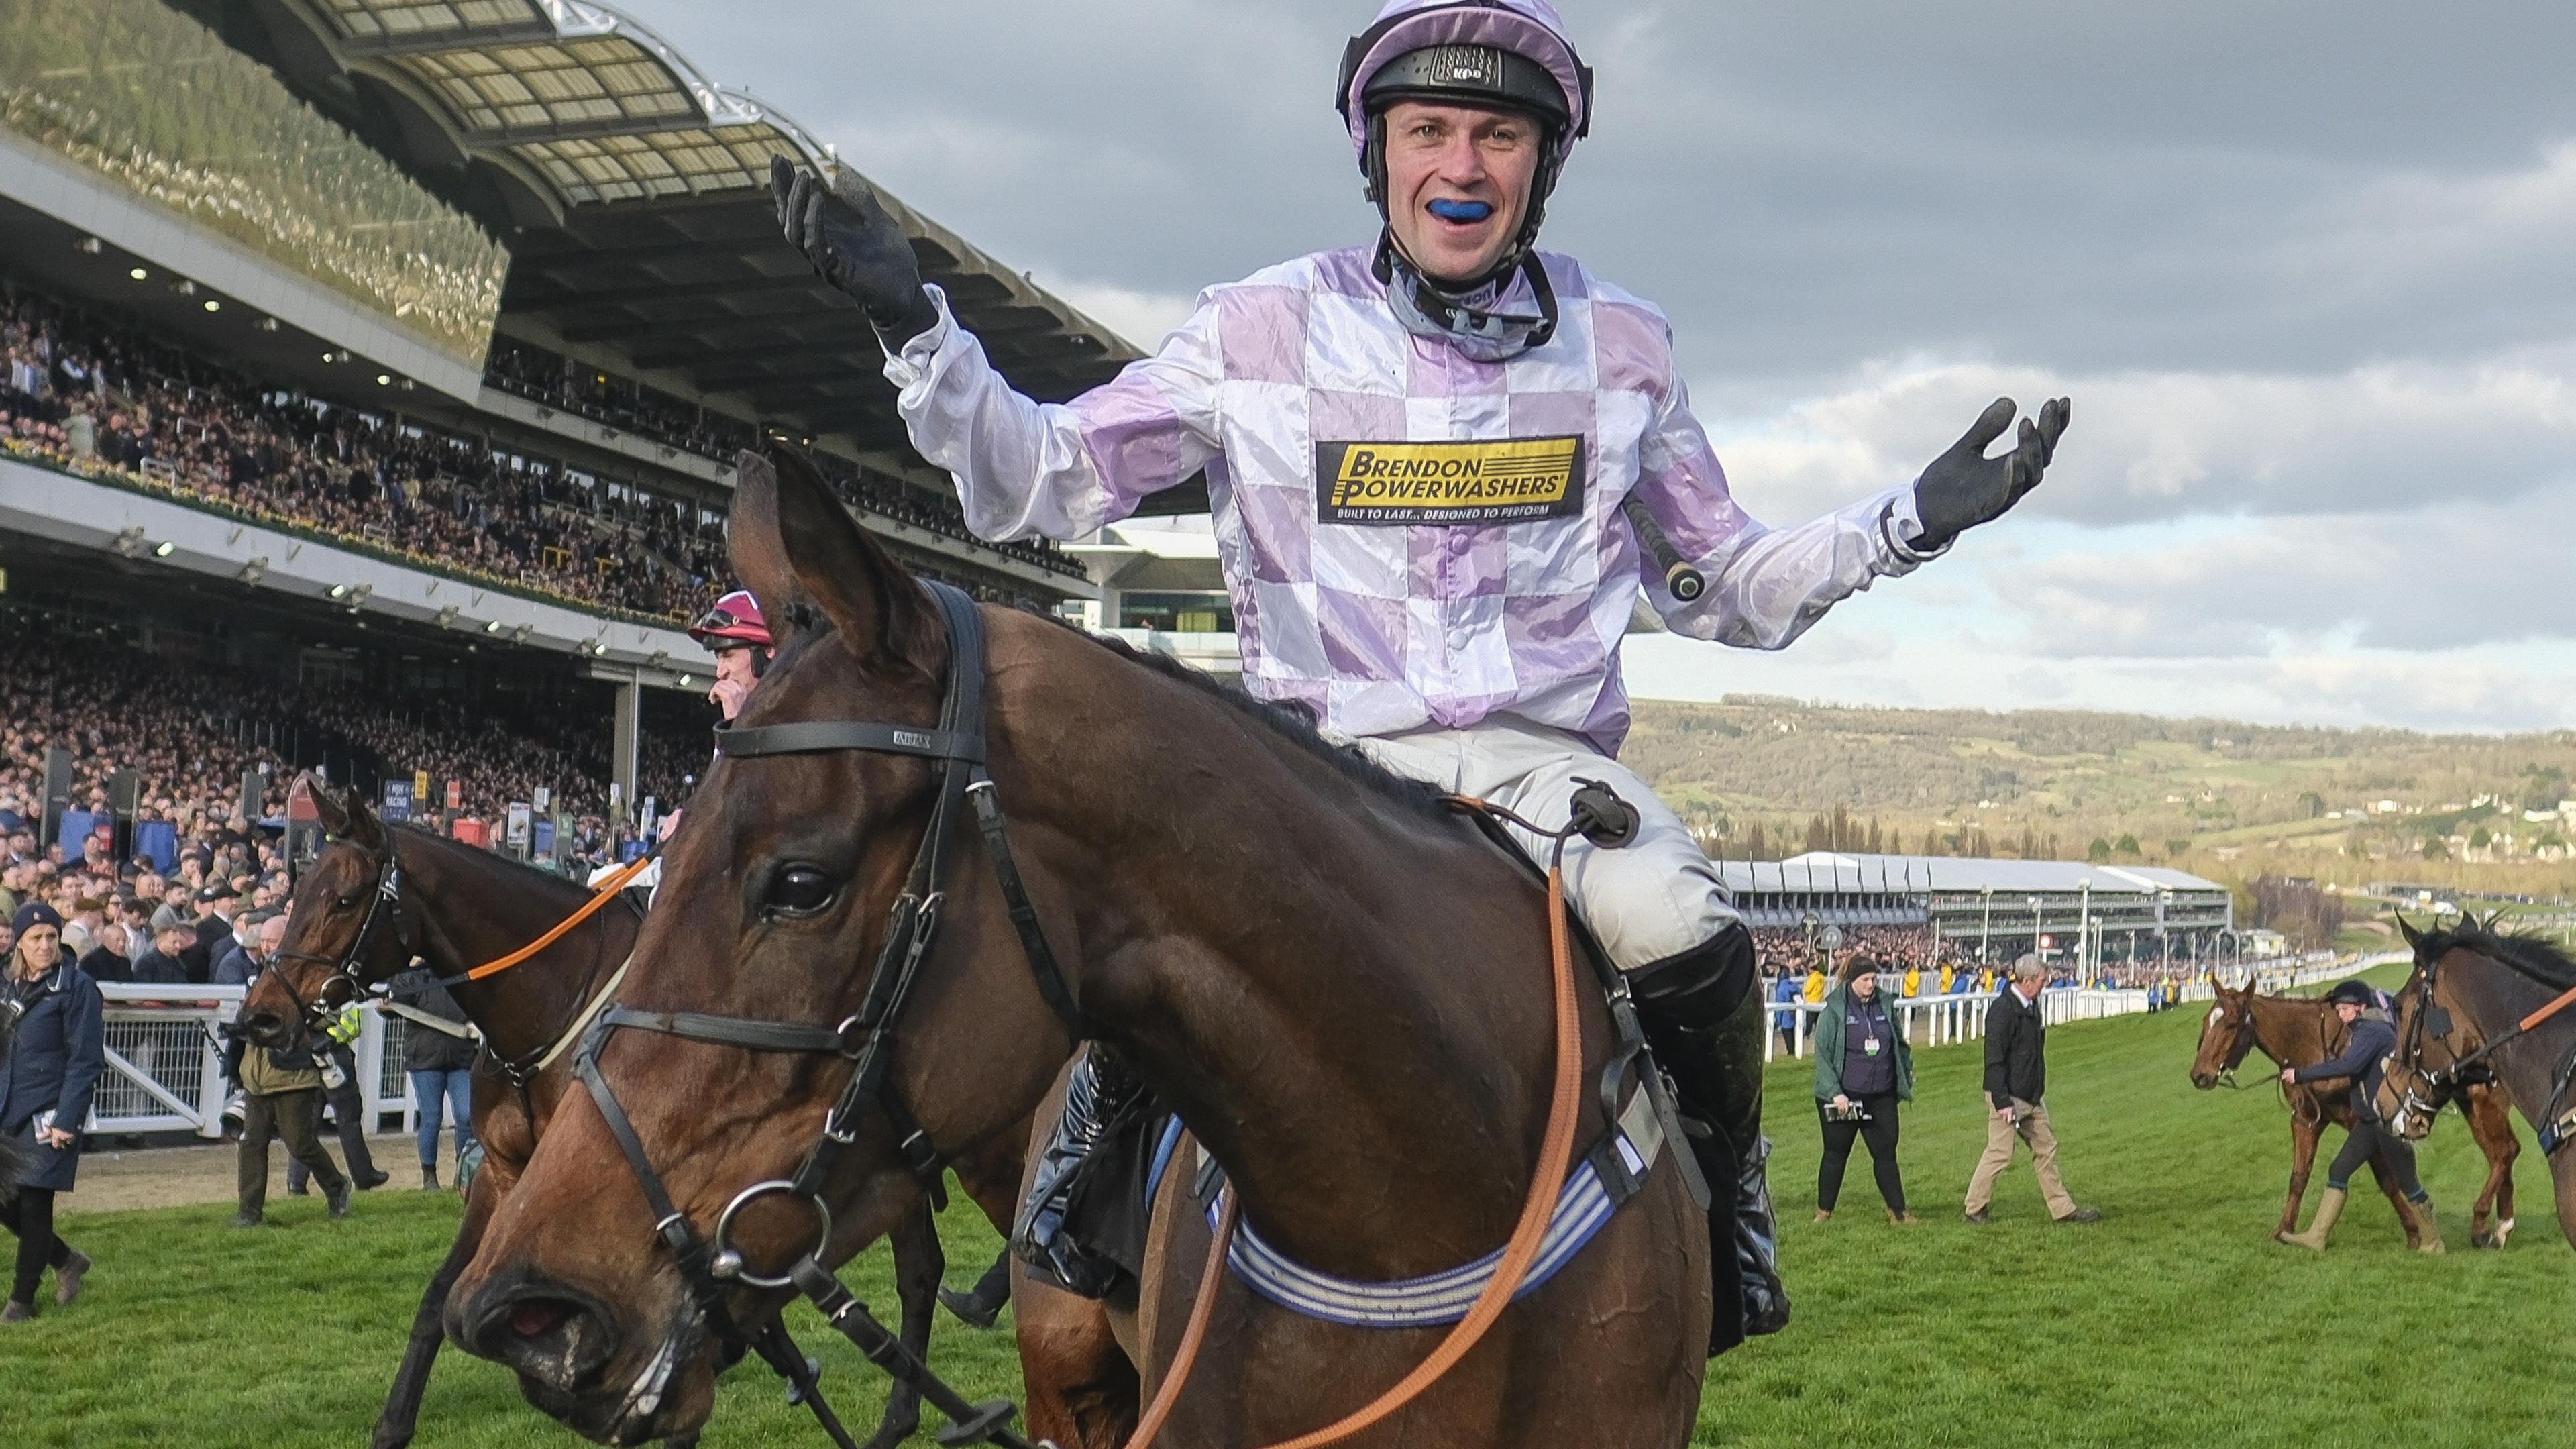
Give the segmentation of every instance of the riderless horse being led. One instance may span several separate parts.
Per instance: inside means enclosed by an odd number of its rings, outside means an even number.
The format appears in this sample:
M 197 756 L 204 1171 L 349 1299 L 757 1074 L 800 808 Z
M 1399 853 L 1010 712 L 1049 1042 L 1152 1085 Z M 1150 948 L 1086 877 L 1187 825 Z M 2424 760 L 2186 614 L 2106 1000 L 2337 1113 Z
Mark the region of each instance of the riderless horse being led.
M 1693 1429 L 1710 1326 L 1708 1228 L 1661 1130 L 1660 1096 L 1615 1069 L 1635 1039 L 1626 1000 L 1580 989 L 1538 880 L 1449 801 L 1377 771 L 1268 709 L 1033 616 L 977 607 L 908 577 L 858 528 L 806 464 L 782 454 L 777 472 L 747 457 L 731 521 L 738 573 L 763 597 L 810 599 L 831 628 L 797 627 L 727 739 L 666 854 L 663 890 L 621 993 L 582 1049 L 596 1109 L 573 1104 L 556 1120 L 450 1296 L 449 1327 L 462 1345 L 517 1368 L 530 1399 L 599 1440 L 632 1443 L 703 1423 L 712 1402 L 717 1323 L 771 1314 L 791 1283 L 840 1313 L 827 1267 L 897 1222 L 923 1171 L 1022 1128 L 1079 1036 L 1116 1044 L 1190 1128 L 1161 1175 L 1140 1287 L 1108 1315 L 1148 1394 L 1181 1382 L 1184 1335 L 1207 1350 L 1170 1409 L 1165 1444 L 1246 1446 L 1305 1433 L 1357 1409 L 1386 1414 L 1351 1443 L 1423 1445 L 1683 1445 Z M 1208 1275 L 1214 1218 L 1240 1224 L 1229 1271 Z M 1080 1434 L 1056 1420 L 1034 1372 L 1032 1432 Z M 1273 1301 L 1299 1284 L 1336 1295 L 1320 1312 Z M 1438 1381 L 1391 1411 L 1380 1396 L 1428 1374 Z
M 612 890 L 600 897 L 563 878 L 424 831 L 384 825 L 356 795 L 345 798 L 307 779 L 330 842 L 297 882 L 287 938 L 244 1002 L 240 1022 L 248 1039 L 261 1046 L 287 1046 L 304 1029 L 386 982 L 417 957 L 442 979 L 485 1039 L 474 1070 L 473 1131 L 486 1150 L 485 1166 L 473 1182 L 454 1246 L 425 1289 L 404 1358 L 372 1438 L 375 1449 L 407 1445 L 442 1337 L 441 1316 L 453 1283 L 573 1083 L 568 1059 L 573 1040 L 612 996 L 641 924 L 642 911 L 630 895 Z M 904 1341 L 916 1354 L 926 1349 L 943 1256 L 925 1204 L 893 1232 Z M 961 1182 L 1006 1227 L 1020 1169 L 1016 1151 L 960 1162 Z M 915 1394 L 897 1383 L 870 1449 L 892 1449 L 920 1424 Z
M 2544 938 L 2498 934 L 2493 923 L 2466 917 L 2453 929 L 2421 931 L 2400 918 L 2401 929 L 2414 951 L 2415 971 L 2398 992 L 2397 1045 L 2386 1071 L 2376 1104 L 2393 1129 L 2411 1140 L 2427 1135 L 2440 1108 L 2488 1080 L 2505 1092 L 2536 1131 L 2554 1185 L 2558 1218 L 2571 1246 L 2576 1246 L 2576 1089 L 2576 961 Z
M 2215 1001 L 2204 1023 L 2190 1074 L 2194 1086 L 2205 1091 L 2229 1081 L 2251 1050 L 2261 1050 L 2277 1067 L 2306 1067 L 2343 1051 L 2347 1030 L 2321 999 L 2268 995 L 2215 985 Z M 2501 1092 L 2479 1086 L 2463 1099 L 2464 1114 L 2490 1168 L 2473 1211 L 2472 1246 L 2501 1248 L 2514 1225 L 2511 1170 L 2519 1149 Z M 2273 1238 L 2285 1241 L 2294 1233 L 2322 1132 L 2329 1121 L 2349 1131 L 2353 1123 L 2352 1083 L 2346 1080 L 2292 1084 L 2281 1089 L 2290 1113 L 2292 1160 L 2287 1197 Z M 2420 1246 L 2421 1231 L 2380 1156 L 2374 1152 L 2369 1164 L 2412 1248 Z M 2498 1218 L 2493 1232 L 2488 1231 L 2491 1211 Z

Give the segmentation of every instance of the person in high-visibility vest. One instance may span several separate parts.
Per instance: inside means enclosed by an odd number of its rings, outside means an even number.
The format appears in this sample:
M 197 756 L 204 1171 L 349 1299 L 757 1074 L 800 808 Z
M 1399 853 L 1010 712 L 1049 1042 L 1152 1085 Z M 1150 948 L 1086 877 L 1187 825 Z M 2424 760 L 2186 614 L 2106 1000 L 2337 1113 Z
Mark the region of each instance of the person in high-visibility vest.
M 1907 998 L 1914 998 L 1921 995 L 1922 973 L 1919 965 L 1910 965 L 1903 975 L 1903 986 L 1902 995 Z
M 1808 1003 L 1821 1003 L 1825 994 L 1826 977 L 1820 964 L 1812 965 L 1804 983 L 1802 995 Z
M 1940 995 L 1945 996 L 1953 994 L 1956 981 L 1956 972 L 1952 963 L 1944 962 L 1940 968 L 1938 980 Z
M 1995 974 L 1991 966 L 1981 967 L 1977 975 L 1977 989 L 1980 994 L 1992 994 L 1995 989 Z

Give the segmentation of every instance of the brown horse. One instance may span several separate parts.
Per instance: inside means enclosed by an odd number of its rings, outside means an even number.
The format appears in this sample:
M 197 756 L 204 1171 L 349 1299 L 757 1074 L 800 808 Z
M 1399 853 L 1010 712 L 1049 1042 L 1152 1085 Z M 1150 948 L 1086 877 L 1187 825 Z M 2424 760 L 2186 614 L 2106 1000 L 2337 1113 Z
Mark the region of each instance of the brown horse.
M 589 901 L 590 892 L 555 875 L 422 831 L 386 826 L 354 795 L 344 799 L 316 781 L 311 792 L 332 840 L 299 882 L 279 958 L 247 995 L 239 1021 L 250 1040 L 260 1045 L 288 1045 L 306 1025 L 306 1005 L 389 980 L 417 954 L 437 976 L 452 977 L 536 939 Z M 511 1190 L 568 1084 L 570 1071 L 559 1061 L 538 1062 L 574 1025 L 632 950 L 642 913 L 623 901 L 605 906 L 524 964 L 479 982 L 457 984 L 452 994 L 483 1035 L 488 1049 L 477 1063 L 472 1118 L 487 1158 L 470 1191 L 455 1244 L 426 1287 L 404 1358 L 372 1437 L 375 1449 L 398 1449 L 413 1438 L 418 1409 L 441 1341 L 440 1321 L 450 1286 L 479 1241 L 496 1201 Z M 893 1233 L 904 1340 L 917 1352 L 924 1350 L 944 1259 L 926 1204 Z M 1006 1225 L 1018 1171 L 1017 1160 L 962 1163 L 979 1203 Z M 919 1426 L 918 1395 L 896 1383 L 870 1449 L 891 1449 Z M 361 941 L 367 909 L 390 860 L 399 864 L 400 919 L 385 917 L 370 940 Z M 500 1064 L 518 1064 L 525 1088 Z M 349 986 L 333 985 L 345 961 Z
M 1528 871 L 1422 788 L 1383 774 L 1272 709 L 1031 615 L 988 610 L 986 758 L 1034 908 L 1092 1035 L 1122 1049 L 1221 1163 L 1245 1225 L 1294 1262 L 1348 1281 L 1383 1282 L 1450 1270 L 1502 1245 L 1528 1197 L 1545 1122 L 1553 1037 L 1546 901 Z M 633 1013 L 683 1011 L 825 1025 L 851 1016 L 871 981 L 845 963 L 873 959 L 939 793 L 937 768 L 908 755 L 848 751 L 720 759 L 666 853 L 662 902 L 646 925 L 622 999 Z M 704 1422 L 715 1373 L 704 1319 L 602 1114 L 573 1103 L 553 1125 L 450 1297 L 449 1330 L 468 1349 L 514 1366 L 530 1399 L 592 1437 L 630 1443 Z M 1559 1273 L 1513 1306 L 1467 1360 L 1411 1406 L 1349 1442 L 1364 1445 L 1684 1444 L 1694 1423 L 1711 1320 L 1706 1220 L 1668 1164 Z M 920 733 L 939 717 L 950 632 L 929 596 L 861 531 L 804 464 L 782 455 L 779 476 L 747 459 L 731 519 L 737 571 L 761 597 L 809 599 L 826 622 L 795 627 L 736 727 L 856 719 Z M 965 850 L 939 880 L 947 929 L 919 972 L 887 1085 L 935 1149 L 950 1155 L 1017 1131 L 1057 1076 L 1069 1035 L 1040 993 L 983 852 Z M 745 1187 L 783 1176 L 814 1142 L 844 1073 L 823 1057 L 628 1031 L 608 1039 L 595 1060 L 687 1226 L 702 1235 Z M 1224 1278 L 1199 1367 L 1162 1442 L 1169 1446 L 1259 1443 L 1309 1430 L 1368 1401 L 1426 1356 L 1443 1330 L 1348 1328 L 1289 1313 Z M 1115 1333 L 1151 1392 L 1169 1365 L 1212 1237 L 1193 1197 L 1194 1153 L 1158 1203 L 1136 1302 L 1111 1305 Z M 897 1221 L 913 1177 L 881 1115 L 869 1115 L 835 1161 L 828 1262 Z M 772 1212 L 734 1225 L 744 1258 L 773 1274 L 813 1242 L 811 1213 L 771 1198 Z M 1578 1008 L 1586 1072 L 1609 1056 L 1609 1011 L 1585 992 Z M 1577 1140 L 1597 1141 L 1605 1118 L 1587 1090 Z M 732 1312 L 769 1312 L 777 1298 L 734 1290 Z
M 2262 1051 L 2277 1067 L 2303 1067 L 2329 1059 L 2344 1049 L 2347 1030 L 2321 999 L 2268 995 L 2214 985 L 2216 1000 L 2205 1021 L 2190 1074 L 2194 1087 L 2210 1091 L 2254 1050 Z M 2501 1248 L 2514 1225 L 2511 1170 L 2519 1149 L 2503 1102 L 2496 1093 L 2483 1091 L 2463 1107 L 2473 1135 L 2489 1162 L 2489 1177 L 2473 1208 L 2472 1246 Z M 2274 1238 L 2282 1241 L 2294 1232 L 2322 1133 L 2329 1121 L 2349 1131 L 2353 1120 L 2352 1083 L 2338 1080 L 2290 1085 L 2282 1089 L 2291 1115 L 2292 1164 L 2287 1195 Z M 2421 1234 L 2413 1212 L 2405 1206 L 2383 1160 L 2375 1153 L 2369 1163 L 2380 1188 L 2388 1195 L 2411 1249 L 2419 1245 Z M 2499 1218 L 2493 1232 L 2488 1231 L 2491 1212 Z
M 2542 1135 L 2562 1229 L 2571 1246 L 2576 1246 L 2576 1153 L 2563 1140 L 2576 1116 L 2567 1085 L 2568 1064 L 2576 1059 L 2576 1010 L 2562 1010 L 2525 1031 L 2518 1024 L 2576 984 L 2576 961 L 2544 938 L 2502 935 L 2471 917 L 2449 930 L 2419 931 L 2401 918 L 2399 924 L 2415 953 L 2416 970 L 2398 993 L 2397 1040 L 2375 1102 L 2384 1118 L 2399 1135 L 2415 1140 L 2428 1134 L 2441 1106 L 2476 1089 L 2476 1080 L 2491 1071 L 2494 1091 L 2509 1099 Z

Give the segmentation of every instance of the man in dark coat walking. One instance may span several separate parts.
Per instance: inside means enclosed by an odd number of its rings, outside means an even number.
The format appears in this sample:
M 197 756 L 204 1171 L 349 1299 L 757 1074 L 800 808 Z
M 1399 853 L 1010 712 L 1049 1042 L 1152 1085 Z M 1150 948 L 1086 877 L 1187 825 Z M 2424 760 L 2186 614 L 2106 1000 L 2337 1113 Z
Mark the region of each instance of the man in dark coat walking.
M 2058 1147 L 2044 1103 L 2046 1076 L 2044 1048 L 2045 1026 L 2039 1000 L 2046 972 L 2036 956 L 2025 956 L 2013 966 L 2010 981 L 1991 1003 L 1985 1025 L 1985 1094 L 1989 1108 L 1986 1147 L 1975 1169 L 1964 1203 L 1966 1221 L 1977 1225 L 1988 1222 L 1995 1181 L 2012 1161 L 2016 1138 L 2030 1145 L 2035 1173 L 2052 1218 L 2061 1223 L 2098 1222 L 2099 1211 L 2078 1206 L 2065 1189 L 2057 1167 Z

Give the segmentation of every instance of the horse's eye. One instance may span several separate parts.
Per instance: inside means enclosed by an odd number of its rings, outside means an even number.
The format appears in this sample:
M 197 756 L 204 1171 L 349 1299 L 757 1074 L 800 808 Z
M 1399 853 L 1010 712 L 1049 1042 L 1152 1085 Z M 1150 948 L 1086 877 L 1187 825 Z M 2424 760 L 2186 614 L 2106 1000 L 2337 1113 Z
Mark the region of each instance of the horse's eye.
M 340 910 L 353 909 L 357 903 L 357 896 L 345 894 L 336 897 L 335 904 Z
M 836 893 L 835 883 L 821 870 L 807 865 L 791 865 L 779 871 L 773 878 L 768 891 L 766 905 L 769 910 L 786 916 L 807 916 L 819 912 L 829 905 Z

